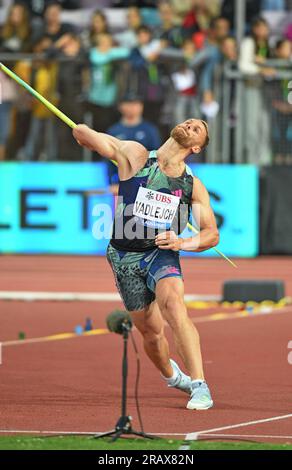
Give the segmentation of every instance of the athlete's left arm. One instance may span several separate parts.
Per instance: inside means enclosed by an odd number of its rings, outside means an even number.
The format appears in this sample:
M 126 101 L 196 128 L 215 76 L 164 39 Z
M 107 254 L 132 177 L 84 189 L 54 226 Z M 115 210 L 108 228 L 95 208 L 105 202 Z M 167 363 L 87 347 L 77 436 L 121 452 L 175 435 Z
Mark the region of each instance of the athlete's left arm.
M 188 238 L 179 238 L 175 233 L 171 231 L 159 234 L 156 238 L 156 245 L 162 249 L 171 249 L 175 251 L 181 250 L 195 252 L 201 252 L 209 249 L 215 246 L 219 243 L 219 234 L 215 216 L 210 204 L 210 197 L 204 185 L 198 178 L 194 178 L 192 201 L 192 212 L 200 231 L 196 236 Z

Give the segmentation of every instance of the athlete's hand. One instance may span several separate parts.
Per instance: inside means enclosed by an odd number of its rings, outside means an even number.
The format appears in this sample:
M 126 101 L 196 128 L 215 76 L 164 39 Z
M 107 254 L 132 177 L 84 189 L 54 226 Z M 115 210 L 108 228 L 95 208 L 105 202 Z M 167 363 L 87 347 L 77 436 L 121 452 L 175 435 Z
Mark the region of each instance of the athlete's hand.
M 155 239 L 155 243 L 158 248 L 165 250 L 169 250 L 178 251 L 181 249 L 182 243 L 182 239 L 178 237 L 174 231 L 169 231 L 158 234 Z

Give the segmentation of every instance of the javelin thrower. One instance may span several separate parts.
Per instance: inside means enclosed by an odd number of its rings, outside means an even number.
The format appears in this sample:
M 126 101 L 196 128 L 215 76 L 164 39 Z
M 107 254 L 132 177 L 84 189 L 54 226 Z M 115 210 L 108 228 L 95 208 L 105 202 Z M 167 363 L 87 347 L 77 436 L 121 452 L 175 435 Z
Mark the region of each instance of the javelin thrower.
M 219 240 L 218 230 L 207 190 L 199 179 L 193 176 L 191 170 L 185 163 L 185 159 L 192 153 L 199 153 L 209 142 L 208 126 L 205 122 L 197 119 L 190 119 L 174 128 L 168 140 L 157 150 L 149 153 L 143 145 L 132 141 L 122 141 L 109 135 L 97 132 L 82 124 L 73 129 L 73 135 L 79 144 L 97 152 L 104 157 L 117 162 L 120 182 L 119 187 L 119 195 L 112 237 L 107 250 L 107 258 L 112 268 L 117 286 L 125 306 L 143 337 L 145 351 L 169 387 L 176 388 L 190 395 L 187 404 L 188 409 L 204 410 L 213 407 L 213 401 L 204 375 L 199 337 L 197 330 L 189 317 L 184 301 L 184 286 L 179 255 L 180 250 L 201 252 L 217 245 Z M 170 358 L 168 342 L 164 333 L 164 320 L 168 323 L 172 331 L 177 351 L 185 367 L 187 374 L 183 372 L 175 361 Z M 194 210 L 196 219 L 200 217 L 200 233 L 194 237 L 184 238 L 178 237 L 187 225 L 191 206 Z
M 205 410 L 213 407 L 213 401 L 204 375 L 199 337 L 196 329 L 188 315 L 184 302 L 184 286 L 179 256 L 180 250 L 192 252 L 201 252 L 212 248 L 232 265 L 237 266 L 215 247 L 219 240 L 218 230 L 207 190 L 199 179 L 193 176 L 191 170 L 184 162 L 191 153 L 198 153 L 209 144 L 209 133 L 207 124 L 202 120 L 190 119 L 174 128 L 168 140 L 157 150 L 149 153 L 140 143 L 129 141 L 122 141 L 109 135 L 97 132 L 83 124 L 77 125 L 70 119 L 4 65 L 0 63 L 0 68 L 73 129 L 73 135 L 80 145 L 95 151 L 117 164 L 120 178 L 119 199 L 112 238 L 107 249 L 107 258 L 112 268 L 118 288 L 125 306 L 131 315 L 136 326 L 144 338 L 145 351 L 169 387 L 178 389 L 189 394 L 187 409 Z M 185 367 L 187 374 L 182 371 L 174 360 L 170 358 L 168 343 L 164 333 L 164 321 L 169 324 L 173 334 L 177 351 Z M 200 218 L 199 232 L 188 223 L 191 207 L 196 219 Z M 184 239 L 179 236 L 187 225 L 197 235 Z

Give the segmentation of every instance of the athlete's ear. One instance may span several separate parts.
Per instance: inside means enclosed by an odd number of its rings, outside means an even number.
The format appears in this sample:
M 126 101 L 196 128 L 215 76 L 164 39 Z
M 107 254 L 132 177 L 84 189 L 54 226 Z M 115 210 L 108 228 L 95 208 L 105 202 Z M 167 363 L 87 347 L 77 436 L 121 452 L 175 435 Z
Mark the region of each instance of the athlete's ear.
M 201 153 L 202 150 L 200 146 L 195 146 L 191 148 L 192 152 L 192 153 L 197 154 Z

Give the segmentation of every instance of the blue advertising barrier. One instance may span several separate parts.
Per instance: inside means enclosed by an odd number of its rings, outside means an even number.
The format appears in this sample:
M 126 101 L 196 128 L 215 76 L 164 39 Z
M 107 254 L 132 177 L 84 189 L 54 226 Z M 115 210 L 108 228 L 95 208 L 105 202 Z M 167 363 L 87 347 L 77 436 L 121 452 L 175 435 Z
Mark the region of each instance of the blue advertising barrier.
M 220 233 L 220 242 L 219 246 L 220 250 L 228 256 L 241 257 L 253 257 L 258 255 L 259 251 L 259 171 L 256 166 L 246 165 L 191 165 L 194 175 L 198 177 L 205 185 L 209 192 L 212 207 L 215 213 Z M 211 252 L 203 252 L 203 255 L 210 256 Z
M 108 187 L 106 163 L 0 163 L 0 253 L 7 253 L 104 254 L 108 243 L 108 237 L 111 231 L 113 199 L 111 195 L 92 195 L 89 191 Z M 232 256 L 252 257 L 258 255 L 258 169 L 252 166 L 204 165 L 193 165 L 193 172 L 203 181 L 210 193 L 212 206 L 216 214 L 221 236 L 219 248 L 227 255 Z M 105 234 L 103 238 L 96 239 L 92 234 L 97 232 Z M 210 250 L 203 255 L 210 256 L 215 254 Z

